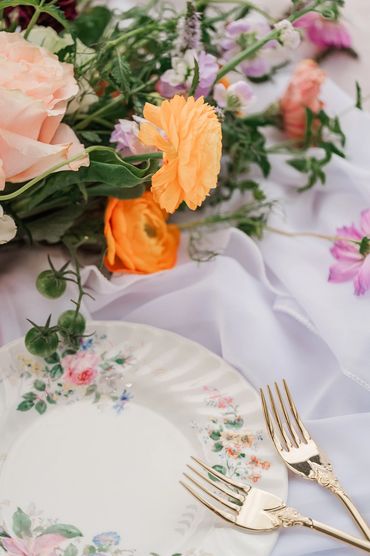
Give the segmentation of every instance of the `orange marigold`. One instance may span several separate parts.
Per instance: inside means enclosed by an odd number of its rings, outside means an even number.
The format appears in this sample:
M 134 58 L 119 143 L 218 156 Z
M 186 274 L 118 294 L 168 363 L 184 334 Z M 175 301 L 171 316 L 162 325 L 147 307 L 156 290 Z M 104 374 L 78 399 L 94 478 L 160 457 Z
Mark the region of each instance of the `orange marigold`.
M 177 95 L 170 100 L 165 100 L 159 107 L 146 103 L 144 109 L 145 122 L 140 125 L 139 139 L 146 145 L 154 146 L 163 152 L 163 166 L 152 176 L 152 190 L 154 197 L 161 207 L 170 213 L 174 212 L 183 200 L 192 211 L 200 206 L 211 189 L 217 187 L 217 179 L 220 169 L 222 142 L 221 125 L 213 108 L 204 101 L 203 96 L 196 100 L 192 97 L 186 98 Z
M 142 197 L 130 200 L 122 200 L 115 198 L 109 198 L 105 213 L 105 225 L 104 232 L 107 244 L 107 251 L 104 262 L 106 267 L 113 272 L 126 271 L 147 274 L 171 268 L 175 265 L 180 236 L 178 226 L 166 224 L 166 215 L 154 200 L 151 192 L 147 191 Z

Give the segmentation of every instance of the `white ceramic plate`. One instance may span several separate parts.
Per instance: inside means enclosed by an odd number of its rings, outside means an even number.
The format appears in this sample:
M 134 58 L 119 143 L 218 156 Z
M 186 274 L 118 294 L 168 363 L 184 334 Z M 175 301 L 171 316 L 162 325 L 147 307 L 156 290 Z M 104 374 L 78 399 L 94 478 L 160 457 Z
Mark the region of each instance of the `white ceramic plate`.
M 2 553 L 31 556 L 130 555 L 141 556 L 224 556 L 228 554 L 262 556 L 269 554 L 276 539 L 275 534 L 252 535 L 230 527 L 206 511 L 187 494 L 178 482 L 191 454 L 196 454 L 229 474 L 285 497 L 287 489 L 286 473 L 271 444 L 264 436 L 264 424 L 257 395 L 241 376 L 221 359 L 199 345 L 169 332 L 143 325 L 115 322 L 92 322 L 88 330 L 96 333 L 84 342 L 76 355 L 66 353 L 62 350 L 47 362 L 29 355 L 20 339 L 0 349 L 0 514 Z

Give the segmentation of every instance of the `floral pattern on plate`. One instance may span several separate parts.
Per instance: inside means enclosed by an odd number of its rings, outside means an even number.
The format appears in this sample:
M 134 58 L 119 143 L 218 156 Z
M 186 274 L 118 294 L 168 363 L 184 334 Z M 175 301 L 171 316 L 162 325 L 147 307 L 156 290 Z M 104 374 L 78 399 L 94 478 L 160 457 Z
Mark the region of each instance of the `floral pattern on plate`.
M 113 408 L 117 413 L 121 413 L 127 402 L 133 397 L 126 382 L 125 370 L 133 361 L 132 354 L 120 351 L 116 352 L 109 350 L 110 345 L 105 346 L 107 339 L 105 335 L 99 336 L 95 335 L 83 341 L 76 353 L 62 345 L 55 354 L 43 360 L 33 358 L 27 355 L 20 356 L 21 369 L 20 376 L 25 380 L 26 390 L 22 396 L 22 401 L 17 405 L 17 410 L 24 412 L 35 409 L 39 414 L 45 413 L 49 406 L 65 402 L 73 403 L 80 400 L 84 397 L 89 397 L 93 403 L 106 400 L 113 402 Z
M 263 471 L 267 471 L 271 465 L 269 461 L 261 459 L 257 456 L 258 447 L 263 439 L 262 432 L 252 432 L 246 427 L 238 406 L 233 398 L 222 393 L 217 388 L 204 387 L 205 402 L 208 407 L 213 408 L 220 414 L 210 417 L 207 425 L 200 425 L 194 422 L 194 427 L 198 432 L 203 443 L 211 448 L 212 452 L 216 453 L 219 458 L 219 462 L 213 466 L 217 471 L 240 480 L 256 483 L 261 479 Z
M 32 506 L 27 514 L 19 507 L 13 515 L 12 524 L 13 530 L 11 534 L 0 526 L 0 551 L 11 556 L 135 556 L 136 550 L 123 547 L 120 534 L 115 531 L 106 531 L 95 535 L 90 542 L 86 542 L 81 531 L 75 526 L 44 519 Z M 170 556 L 213 556 L 203 551 L 191 550 L 184 553 L 175 553 Z M 148 556 L 163 556 L 152 551 Z

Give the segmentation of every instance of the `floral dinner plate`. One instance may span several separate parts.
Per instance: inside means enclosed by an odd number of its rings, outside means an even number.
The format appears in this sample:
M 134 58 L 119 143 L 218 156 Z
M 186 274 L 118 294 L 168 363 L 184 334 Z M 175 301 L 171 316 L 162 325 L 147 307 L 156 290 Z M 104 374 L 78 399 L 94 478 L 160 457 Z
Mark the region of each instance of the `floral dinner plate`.
M 45 361 L 29 355 L 20 339 L 0 349 L 0 553 L 15 556 L 222 556 L 226 554 L 264 556 L 270 553 L 276 538 L 275 534 L 252 535 L 228 526 L 206 511 L 190 497 L 178 482 L 191 454 L 199 455 L 222 472 L 269 490 L 282 497 L 286 496 L 287 484 L 286 473 L 264 431 L 263 418 L 256 393 L 241 376 L 224 361 L 199 345 L 169 332 L 147 326 L 120 322 L 90 322 L 88 328 L 93 335 L 84 339 L 77 354 L 64 347 Z

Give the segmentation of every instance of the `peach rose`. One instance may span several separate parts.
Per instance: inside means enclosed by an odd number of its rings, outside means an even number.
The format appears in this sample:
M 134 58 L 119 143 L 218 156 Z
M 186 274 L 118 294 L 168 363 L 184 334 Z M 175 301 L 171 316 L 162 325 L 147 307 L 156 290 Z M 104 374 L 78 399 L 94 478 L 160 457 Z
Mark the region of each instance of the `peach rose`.
M 288 87 L 280 101 L 280 108 L 282 113 L 284 128 L 289 137 L 300 139 L 304 137 L 306 128 L 306 108 L 310 108 L 315 114 L 323 107 L 323 103 L 319 98 L 321 86 L 325 79 L 325 74 L 314 60 L 307 59 L 300 62 L 297 67 L 290 82 Z
M 114 198 L 109 199 L 105 214 L 105 235 L 107 243 L 107 253 L 105 259 L 105 265 L 111 272 L 127 271 L 144 274 L 151 273 L 171 268 L 175 265 L 180 234 L 177 226 L 166 224 L 166 215 L 155 201 L 151 192 L 147 191 L 142 197 L 130 200 L 121 200 Z
M 17 33 L 0 32 L 0 189 L 4 188 L 6 181 L 17 183 L 32 179 L 52 167 L 82 152 L 83 147 L 70 127 L 60 123 L 66 111 L 68 101 L 78 93 L 78 86 L 73 74 L 73 65 L 59 62 L 58 57 L 43 48 L 30 43 Z M 86 166 L 90 163 L 86 156 L 68 166 L 63 166 L 60 170 L 76 170 L 82 165 Z

